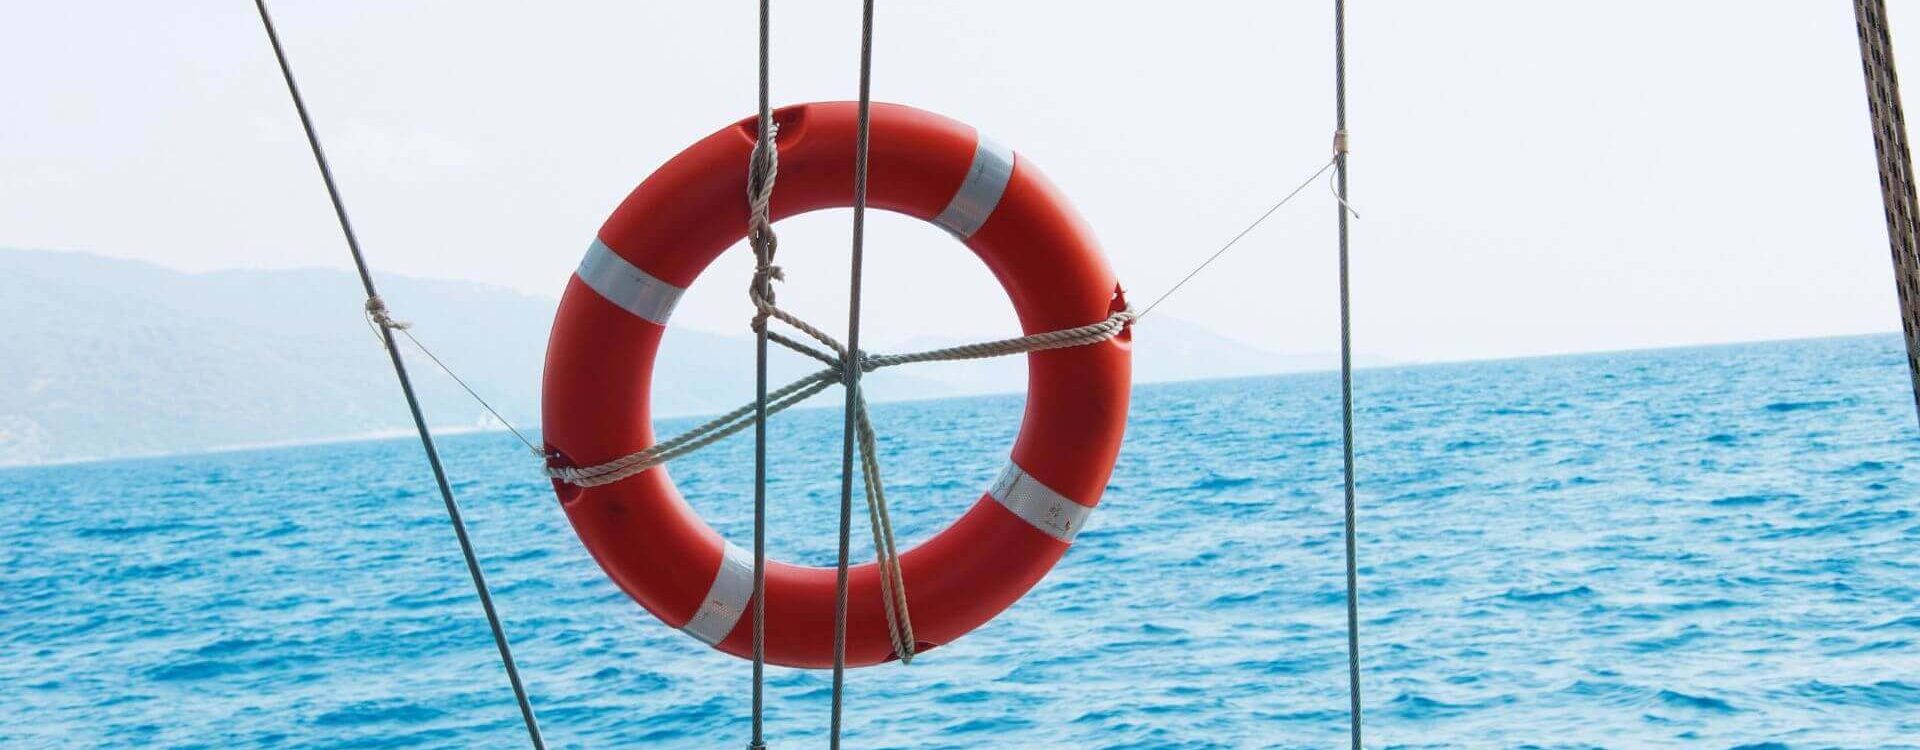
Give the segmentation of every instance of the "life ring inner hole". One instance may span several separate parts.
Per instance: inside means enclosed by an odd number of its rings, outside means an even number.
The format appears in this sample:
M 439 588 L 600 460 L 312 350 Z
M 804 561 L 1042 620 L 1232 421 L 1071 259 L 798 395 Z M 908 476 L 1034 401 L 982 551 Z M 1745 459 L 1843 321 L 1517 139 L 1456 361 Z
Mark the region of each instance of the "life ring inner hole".
M 973 362 L 914 364 L 867 373 L 863 379 L 876 432 L 881 472 L 898 543 L 903 552 L 952 524 L 986 491 L 1005 463 L 1024 414 L 1027 380 L 1026 357 L 1019 355 Z M 872 353 L 918 350 L 1020 335 L 1020 324 L 1007 295 L 986 265 L 958 240 L 932 224 L 895 212 L 870 208 L 866 220 L 861 347 Z M 701 362 L 700 368 L 660 368 L 652 386 L 655 433 L 661 440 L 753 399 L 753 346 L 743 282 L 752 275 L 753 254 L 743 239 L 708 266 L 686 291 L 664 336 L 656 362 Z M 837 517 L 840 494 L 842 402 L 837 385 L 803 404 L 769 418 L 768 556 L 792 564 L 832 568 L 837 556 Z M 785 218 L 774 225 L 780 242 L 776 263 L 786 269 L 788 280 L 776 284 L 777 304 L 844 341 L 852 209 L 834 207 Z M 666 469 L 685 500 L 724 538 L 743 547 L 752 547 L 752 429 L 673 462 Z M 812 359 L 773 344 L 770 348 L 770 389 L 821 369 Z M 853 505 L 852 563 L 872 560 L 872 542 L 856 456 Z M 776 322 L 774 330 L 807 340 Z M 677 408 L 690 397 L 699 408 Z

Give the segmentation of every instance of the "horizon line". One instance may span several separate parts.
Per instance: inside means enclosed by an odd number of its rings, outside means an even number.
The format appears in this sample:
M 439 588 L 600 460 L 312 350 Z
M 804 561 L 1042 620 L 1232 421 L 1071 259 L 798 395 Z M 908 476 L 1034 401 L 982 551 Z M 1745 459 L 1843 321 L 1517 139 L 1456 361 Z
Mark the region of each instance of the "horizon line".
M 403 425 L 365 432 L 280 441 L 259 441 L 189 450 L 138 453 L 116 456 L 89 456 L 20 463 L 0 463 L 0 472 L 152 460 L 172 459 L 319 446 L 413 440 L 419 436 L 412 428 Z M 1355 372 L 1443 367 L 1624 354 L 1639 354 L 1766 344 L 1786 344 L 1901 335 L 1900 330 L 1648 347 L 1441 361 L 1397 362 L 1354 366 Z M 1131 383 L 1130 390 L 1155 387 L 1337 374 L 1338 368 L 1309 369 L 1244 375 L 1137 382 Z M 919 404 L 1025 395 L 1023 391 L 992 391 L 988 392 L 882 400 L 877 404 Z M 463 424 L 430 425 L 435 436 L 511 435 L 507 426 Z M 708 418 L 719 412 L 690 412 L 654 416 L 655 423 Z M 832 404 L 822 403 L 794 407 L 788 411 L 799 412 L 833 408 Z M 542 428 L 538 422 L 515 427 L 526 432 L 537 432 Z

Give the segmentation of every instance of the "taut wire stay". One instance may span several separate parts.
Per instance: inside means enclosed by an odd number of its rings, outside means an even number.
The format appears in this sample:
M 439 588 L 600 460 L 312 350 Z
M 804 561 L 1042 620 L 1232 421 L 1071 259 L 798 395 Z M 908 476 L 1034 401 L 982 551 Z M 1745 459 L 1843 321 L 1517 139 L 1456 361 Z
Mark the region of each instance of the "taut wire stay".
M 1338 221 L 1338 257 L 1339 275 L 1344 525 L 1351 750 L 1362 750 L 1362 702 L 1361 697 L 1357 562 L 1354 437 L 1349 254 L 1348 152 L 1349 146 L 1346 109 L 1345 0 L 1334 0 L 1336 121 L 1334 156 Z
M 544 741 L 531 703 L 521 679 L 509 643 L 460 511 L 395 338 L 395 330 L 404 332 L 406 325 L 393 320 L 377 290 L 321 145 L 264 0 L 255 0 L 256 7 L 325 186 L 366 296 L 365 311 L 378 328 L 420 439 L 472 581 L 488 622 L 532 745 L 537 750 L 545 750 Z
M 837 750 L 841 747 L 849 573 L 850 522 L 856 435 L 863 399 L 860 393 L 860 333 L 864 235 L 868 182 L 868 164 L 871 116 L 871 77 L 874 19 L 874 0 L 864 0 L 862 7 L 862 27 L 859 70 L 858 131 L 855 158 L 847 352 L 848 366 L 842 367 L 843 385 L 846 392 L 843 423 L 842 480 L 839 524 L 831 713 L 829 742 L 830 750 Z
M 1884 0 L 1854 0 L 1855 15 L 1884 208 L 1913 393 L 1920 415 L 1920 241 L 1916 237 L 1916 215 L 1920 215 L 1912 164 Z
M 765 605 L 767 437 L 769 362 L 767 316 L 759 313 L 753 320 L 756 342 L 756 400 L 754 406 L 754 487 L 753 578 L 750 613 L 752 634 L 751 703 L 751 733 L 749 750 L 764 750 Z M 770 0 L 759 0 L 758 111 L 755 146 L 749 168 L 749 239 L 757 261 L 751 289 L 753 298 L 773 302 L 772 281 L 778 270 L 772 265 L 777 241 L 772 229 L 769 209 L 774 175 L 777 169 L 777 144 L 770 103 Z

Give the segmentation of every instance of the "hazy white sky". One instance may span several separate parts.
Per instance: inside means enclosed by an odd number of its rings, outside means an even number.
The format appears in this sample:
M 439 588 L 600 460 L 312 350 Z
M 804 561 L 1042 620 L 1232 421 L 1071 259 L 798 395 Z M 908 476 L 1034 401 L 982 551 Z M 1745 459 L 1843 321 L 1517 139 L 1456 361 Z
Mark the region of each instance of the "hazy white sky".
M 1847 3 L 1638 0 L 1602 3 L 1353 1 L 1349 14 L 1354 187 L 1356 346 L 1395 359 L 1448 359 L 1890 330 L 1898 327 L 1851 11 Z M 537 3 L 280 0 L 272 5 L 369 254 L 381 271 L 482 281 L 555 296 L 606 213 L 655 165 L 754 107 L 754 2 Z M 882 2 L 877 19 L 874 96 L 938 111 L 974 124 L 1041 165 L 1091 220 L 1136 300 L 1152 298 L 1326 158 L 1331 124 L 1330 1 L 1186 3 Z M 193 269 L 346 265 L 343 246 L 248 0 L 44 3 L 9 0 L 0 29 L 0 246 L 81 250 Z M 1331 197 L 1315 188 L 1161 309 L 1278 351 L 1329 351 L 1336 345 Z M 922 333 L 972 337 L 1012 333 L 1013 317 L 987 272 L 939 230 L 884 216 L 869 233 L 868 337 L 883 343 Z M 856 90 L 858 2 L 776 2 L 774 97 L 779 103 L 852 98 Z M 842 319 L 848 225 L 844 213 L 807 216 L 781 226 L 789 305 L 836 328 Z M 675 323 L 744 332 L 745 254 L 733 254 L 694 287 Z M 1917 24 L 1909 5 L 1894 4 L 1895 23 Z

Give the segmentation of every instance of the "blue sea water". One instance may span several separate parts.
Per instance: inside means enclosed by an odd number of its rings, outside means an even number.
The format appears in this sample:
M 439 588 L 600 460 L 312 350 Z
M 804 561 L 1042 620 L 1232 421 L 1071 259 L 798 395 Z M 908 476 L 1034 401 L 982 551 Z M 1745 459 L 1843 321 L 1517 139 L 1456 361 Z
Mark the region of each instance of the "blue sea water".
M 1360 581 L 1368 746 L 1376 748 L 1876 748 L 1920 746 L 1920 443 L 1898 338 L 1881 336 L 1361 371 L 1358 378 Z M 525 736 L 417 444 L 394 440 L 0 471 L 0 744 L 9 747 L 516 747 Z M 916 662 L 850 672 L 847 744 L 856 748 L 1327 748 L 1344 746 L 1347 720 L 1337 379 L 1327 373 L 1138 388 L 1126 448 L 1102 506 L 1060 568 L 1002 618 Z M 576 541 L 530 458 L 507 436 L 486 433 L 445 439 L 446 459 L 553 747 L 741 748 L 747 740 L 748 667 L 655 622 L 611 585 Z M 881 444 L 902 535 L 919 540 L 958 516 L 999 469 L 1022 407 L 1018 396 L 877 406 Z M 833 557 L 840 414 L 825 408 L 781 416 L 774 430 L 772 549 L 784 558 L 826 563 Z M 681 488 L 726 536 L 749 540 L 751 444 L 737 439 L 672 466 Z M 774 748 L 823 747 L 830 685 L 826 672 L 769 670 L 769 733 Z

